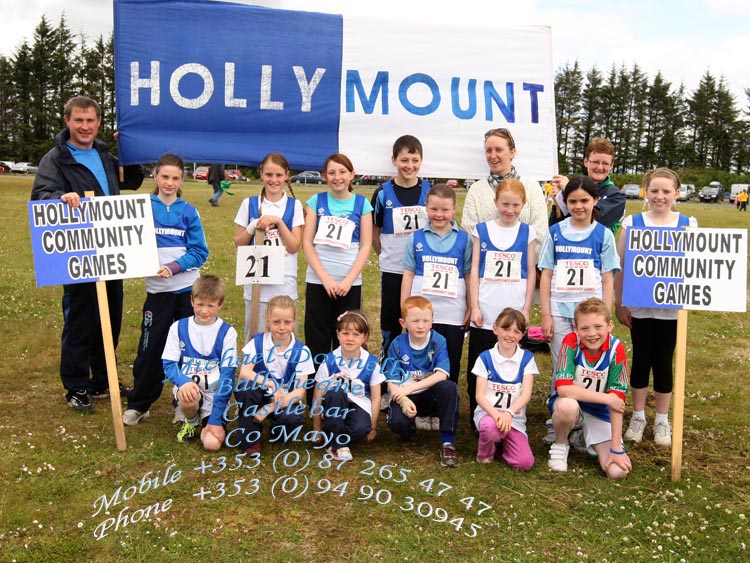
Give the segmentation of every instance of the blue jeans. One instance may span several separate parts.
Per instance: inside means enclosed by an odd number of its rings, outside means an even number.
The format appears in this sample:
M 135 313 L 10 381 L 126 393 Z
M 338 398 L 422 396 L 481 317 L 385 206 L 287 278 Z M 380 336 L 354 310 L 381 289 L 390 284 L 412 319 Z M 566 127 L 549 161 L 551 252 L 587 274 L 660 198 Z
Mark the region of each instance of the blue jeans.
M 213 194 L 211 198 L 210 199 L 213 203 L 218 204 L 219 199 L 223 193 L 220 182 L 219 182 L 212 184 L 213 190 Z

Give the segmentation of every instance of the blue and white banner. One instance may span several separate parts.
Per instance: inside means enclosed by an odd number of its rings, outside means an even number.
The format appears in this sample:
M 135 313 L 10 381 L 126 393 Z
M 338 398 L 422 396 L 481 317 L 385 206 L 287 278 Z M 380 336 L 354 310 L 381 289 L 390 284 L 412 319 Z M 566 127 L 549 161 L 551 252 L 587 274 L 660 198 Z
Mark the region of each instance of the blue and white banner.
M 155 275 L 159 267 L 154 224 L 149 196 L 144 194 L 81 199 L 80 206 L 74 209 L 60 200 L 32 201 L 28 203 L 29 219 L 36 276 L 38 286 L 57 285 L 151 276 Z
M 743 229 L 708 229 L 628 228 L 623 274 L 623 306 L 735 312 L 745 312 L 747 308 L 747 231 Z
M 417 136 L 424 146 L 423 177 L 483 178 L 487 173 L 483 147 L 484 132 L 492 128 L 509 127 L 517 143 L 516 168 L 524 175 L 538 179 L 550 178 L 557 170 L 551 38 L 549 27 L 455 27 L 451 23 L 418 25 L 412 20 L 384 20 L 278 9 L 206 0 L 115 0 L 115 60 L 117 108 L 121 163 L 127 164 L 153 162 L 164 152 L 174 152 L 189 161 L 257 164 L 270 150 L 284 153 L 293 168 L 320 170 L 327 156 L 339 150 L 350 156 L 358 173 L 392 174 L 391 152 L 394 139 L 407 133 Z

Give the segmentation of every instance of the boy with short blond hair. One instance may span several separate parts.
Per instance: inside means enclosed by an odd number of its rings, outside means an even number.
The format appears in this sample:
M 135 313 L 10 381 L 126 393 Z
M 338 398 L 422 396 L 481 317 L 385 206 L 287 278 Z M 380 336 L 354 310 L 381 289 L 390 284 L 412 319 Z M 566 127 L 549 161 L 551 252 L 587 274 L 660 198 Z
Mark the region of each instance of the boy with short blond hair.
M 437 417 L 441 440 L 440 458 L 442 466 L 453 467 L 459 465 L 454 444 L 458 413 L 458 392 L 456 384 L 449 380 L 450 367 L 445 337 L 432 330 L 433 312 L 431 301 L 421 296 L 410 296 L 402 303 L 400 325 L 407 330 L 395 338 L 389 348 L 386 363 L 393 363 L 393 367 L 385 371 L 389 391 L 392 397 L 387 420 L 389 427 L 405 441 L 412 440 L 416 431 L 415 416 Z
M 191 299 L 194 315 L 176 321 L 170 328 L 162 359 L 165 375 L 174 385 L 175 414 L 174 421 L 183 423 L 177 435 L 178 443 L 194 438 L 197 429 L 203 426 L 200 436 L 204 449 L 214 452 L 222 447 L 226 434 L 223 418 L 225 408 L 234 387 L 236 367 L 236 351 L 237 333 L 233 327 L 217 316 L 224 302 L 225 287 L 222 280 L 215 275 L 202 275 L 193 283 Z
M 548 465 L 552 471 L 567 472 L 567 460 L 569 451 L 568 434 L 577 423 L 581 423 L 586 446 L 589 453 L 597 455 L 601 467 L 609 478 L 623 478 L 631 471 L 632 464 L 622 443 L 622 425 L 629 382 L 625 348 L 611 332 L 614 327 L 609 309 L 601 299 L 593 297 L 580 302 L 574 312 L 574 331 L 564 338 L 553 382 L 555 391 L 548 401 L 555 433 L 555 440 L 550 449 Z

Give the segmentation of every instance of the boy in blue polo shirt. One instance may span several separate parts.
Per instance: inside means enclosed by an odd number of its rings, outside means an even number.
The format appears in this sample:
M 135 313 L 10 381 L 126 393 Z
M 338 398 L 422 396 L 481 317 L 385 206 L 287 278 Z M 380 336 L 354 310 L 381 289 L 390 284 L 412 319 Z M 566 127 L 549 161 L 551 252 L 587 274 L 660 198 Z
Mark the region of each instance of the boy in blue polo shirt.
M 459 464 L 454 443 L 458 412 L 458 394 L 457 385 L 449 379 L 450 368 L 445 337 L 432 330 L 433 310 L 431 302 L 423 296 L 410 296 L 402 304 L 400 324 L 407 331 L 394 339 L 389 348 L 386 363 L 392 363 L 391 369 L 385 370 L 389 391 L 392 397 L 387 421 L 390 428 L 405 441 L 411 440 L 416 433 L 415 416 L 438 417 L 442 443 L 440 451 L 441 465 L 452 468 Z

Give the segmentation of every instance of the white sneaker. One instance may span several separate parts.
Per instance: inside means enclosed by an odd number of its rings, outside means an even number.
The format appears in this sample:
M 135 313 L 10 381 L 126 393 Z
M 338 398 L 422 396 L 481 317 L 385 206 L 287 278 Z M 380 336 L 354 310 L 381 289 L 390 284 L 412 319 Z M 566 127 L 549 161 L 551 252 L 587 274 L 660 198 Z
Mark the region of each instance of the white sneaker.
M 129 426 L 133 426 L 138 425 L 140 421 L 150 416 L 149 411 L 142 412 L 134 409 L 128 409 L 123 413 L 122 418 L 123 424 Z
M 380 411 L 385 411 L 389 409 L 390 404 L 391 400 L 391 395 L 388 391 L 381 396 Z
M 672 434 L 671 427 L 668 421 L 666 422 L 659 422 L 654 425 L 654 441 L 656 445 L 661 446 L 666 446 L 668 447 L 672 445 Z
M 548 466 L 552 471 L 561 472 L 566 472 L 568 468 L 567 460 L 570 447 L 568 444 L 563 444 L 553 443 L 550 448 L 549 455 Z
M 430 420 L 431 426 L 431 430 L 434 431 L 440 431 L 440 419 L 437 417 L 431 417 Z
M 635 418 L 631 418 L 628 428 L 624 435 L 624 439 L 638 443 L 640 443 L 642 440 L 645 428 L 647 424 L 646 419 Z
M 421 430 L 431 431 L 432 427 L 431 418 L 429 417 L 416 417 L 415 419 L 416 429 Z
M 542 440 L 544 444 L 550 445 L 554 443 L 556 438 L 554 427 L 551 418 L 547 420 L 546 419 L 545 423 L 547 431 L 546 435 L 544 436 Z
M 325 451 L 333 456 L 334 461 L 340 461 L 345 462 L 354 460 L 349 447 L 342 447 L 337 450 L 334 450 L 330 447 Z

